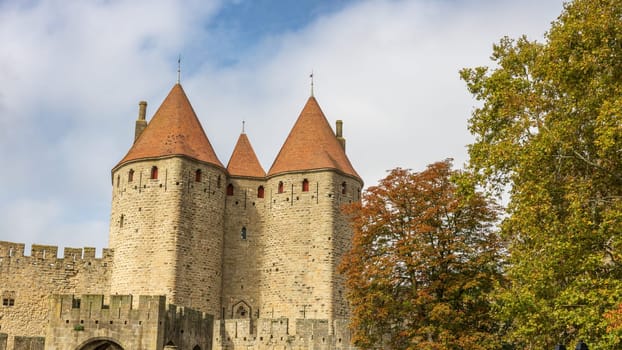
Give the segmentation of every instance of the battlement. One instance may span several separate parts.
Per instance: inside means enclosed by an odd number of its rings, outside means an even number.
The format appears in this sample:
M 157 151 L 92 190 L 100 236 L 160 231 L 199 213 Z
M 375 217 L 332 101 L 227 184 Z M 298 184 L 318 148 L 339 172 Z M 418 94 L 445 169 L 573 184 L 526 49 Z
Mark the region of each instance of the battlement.
M 107 304 L 103 295 L 84 295 L 77 297 L 67 294 L 62 295 L 51 295 L 50 300 L 48 337 L 52 342 L 49 349 L 73 349 L 84 342 L 94 338 L 104 338 L 112 340 L 123 348 L 136 349 L 161 349 L 166 344 L 188 344 L 197 345 L 204 350 L 210 348 L 213 323 L 213 317 L 200 311 L 168 304 L 165 296 L 139 296 L 137 306 L 133 306 L 133 295 L 111 295 Z
M 59 248 L 57 246 L 49 245 L 31 244 L 31 255 L 25 255 L 25 244 L 5 241 L 0 241 L 0 263 L 5 259 L 18 259 L 23 258 L 37 260 L 45 262 L 55 262 L 59 260 L 76 262 L 81 261 L 85 262 L 99 260 L 112 260 L 112 250 L 105 248 L 102 251 L 102 258 L 96 258 L 96 248 L 89 247 L 81 248 L 77 248 L 65 247 L 62 256 L 58 257 Z
M 339 319 L 332 321 L 324 319 L 295 319 L 295 332 L 291 331 L 289 318 L 261 318 L 259 319 L 227 319 L 215 325 L 215 339 L 214 348 L 227 348 L 231 345 L 235 348 L 247 348 L 268 349 L 278 346 L 289 349 L 296 349 L 300 348 L 309 349 L 356 349 L 352 344 L 347 320 Z

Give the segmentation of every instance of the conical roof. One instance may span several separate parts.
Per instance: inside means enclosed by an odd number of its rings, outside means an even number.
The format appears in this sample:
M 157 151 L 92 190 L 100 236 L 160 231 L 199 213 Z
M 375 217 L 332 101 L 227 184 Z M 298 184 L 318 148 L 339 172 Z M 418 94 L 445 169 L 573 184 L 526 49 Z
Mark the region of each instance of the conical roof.
M 241 133 L 232 154 L 227 167 L 228 172 L 232 176 L 259 177 L 265 177 L 266 174 L 259 161 L 254 151 L 248 138 L 245 133 Z
M 171 90 L 152 118 L 147 126 L 122 160 L 118 163 L 117 167 L 124 163 L 136 160 L 174 155 L 184 156 L 225 168 L 217 157 L 186 95 L 181 85 L 177 83 Z
M 304 107 L 269 171 L 268 176 L 286 172 L 322 169 L 335 169 L 345 174 L 360 178 L 347 157 L 343 148 L 337 139 L 318 103 L 312 95 Z

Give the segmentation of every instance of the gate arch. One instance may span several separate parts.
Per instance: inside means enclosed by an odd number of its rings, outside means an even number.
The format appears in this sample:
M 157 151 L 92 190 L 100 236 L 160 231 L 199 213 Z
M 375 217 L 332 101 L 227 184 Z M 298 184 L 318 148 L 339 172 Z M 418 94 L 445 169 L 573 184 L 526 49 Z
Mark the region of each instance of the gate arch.
M 124 350 L 124 348 L 115 340 L 111 338 L 98 337 L 96 338 L 92 338 L 84 342 L 75 349 L 77 350 Z

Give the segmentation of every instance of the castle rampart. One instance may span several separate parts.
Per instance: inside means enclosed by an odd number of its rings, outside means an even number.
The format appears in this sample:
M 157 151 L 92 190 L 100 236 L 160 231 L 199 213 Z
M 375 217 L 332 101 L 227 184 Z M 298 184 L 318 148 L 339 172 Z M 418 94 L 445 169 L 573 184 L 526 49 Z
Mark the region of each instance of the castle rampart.
M 214 349 L 245 349 L 266 350 L 278 348 L 287 350 L 302 349 L 333 350 L 352 350 L 356 348 L 350 345 L 350 335 L 347 325 L 347 320 L 336 320 L 332 321 L 313 319 L 295 319 L 295 333 L 291 332 L 293 328 L 288 318 L 261 318 L 256 320 L 242 319 L 231 319 L 215 323 L 214 334 L 218 334 L 214 340 Z
M 62 257 L 57 257 L 58 247 L 47 245 L 32 245 L 30 256 L 24 254 L 25 244 L 19 243 L 0 241 L 0 297 L 2 301 L 0 308 L 0 331 L 10 334 L 7 340 L 8 350 L 18 345 L 13 336 L 30 337 L 42 336 L 45 332 L 48 308 L 48 295 L 58 293 L 108 293 L 110 286 L 110 273 L 112 266 L 112 252 L 104 248 L 101 258 L 96 258 L 95 248 L 65 248 Z
M 69 295 L 53 295 L 50 300 L 49 326 L 46 337 L 48 341 L 46 350 L 62 350 L 87 349 L 90 342 L 100 343 L 107 342 L 124 350 L 141 349 L 163 349 L 165 345 L 176 346 L 180 349 L 211 349 L 212 337 L 213 317 L 198 311 L 167 304 L 165 296 L 139 296 L 138 307 L 133 307 L 132 295 L 111 295 L 109 304 L 104 304 L 104 295 L 83 295 L 79 298 Z

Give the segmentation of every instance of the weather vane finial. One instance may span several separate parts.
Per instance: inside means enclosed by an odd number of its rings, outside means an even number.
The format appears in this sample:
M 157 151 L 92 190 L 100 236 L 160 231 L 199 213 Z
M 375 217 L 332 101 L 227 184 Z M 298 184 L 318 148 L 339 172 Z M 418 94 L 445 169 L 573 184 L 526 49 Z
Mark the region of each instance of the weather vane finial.
M 177 83 L 180 84 L 181 68 L 181 57 L 180 53 L 178 57 L 178 61 L 177 78 Z
M 242 124 L 242 133 L 245 133 L 245 122 L 243 119 Z
M 310 75 L 311 85 L 311 97 L 315 96 L 314 95 L 314 77 L 313 70 L 312 70 Z

